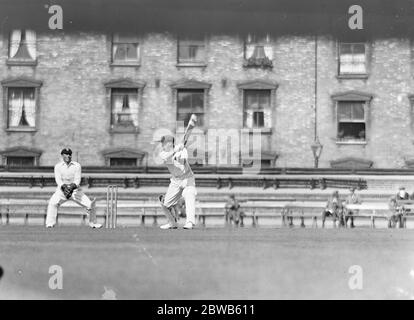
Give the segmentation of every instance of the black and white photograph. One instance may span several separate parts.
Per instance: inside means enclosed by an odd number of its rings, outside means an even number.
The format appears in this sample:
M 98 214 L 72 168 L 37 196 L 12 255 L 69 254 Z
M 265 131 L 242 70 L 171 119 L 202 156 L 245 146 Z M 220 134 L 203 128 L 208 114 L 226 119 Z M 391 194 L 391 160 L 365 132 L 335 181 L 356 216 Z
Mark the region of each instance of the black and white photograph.
M 260 313 L 254 301 L 271 300 L 414 300 L 414 0 L 343 0 L 0 0 L 0 300 L 120 300 L 153 301 L 148 318 L 219 318 L 231 315 L 255 318 Z

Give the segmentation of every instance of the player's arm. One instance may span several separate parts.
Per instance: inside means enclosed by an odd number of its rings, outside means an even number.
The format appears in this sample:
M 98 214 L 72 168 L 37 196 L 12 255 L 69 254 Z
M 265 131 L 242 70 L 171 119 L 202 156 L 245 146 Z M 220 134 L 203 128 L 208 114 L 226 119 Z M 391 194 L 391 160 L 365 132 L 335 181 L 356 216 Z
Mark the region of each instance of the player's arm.
M 186 147 L 185 149 L 183 145 L 180 146 L 176 146 L 179 147 L 183 146 L 182 147 L 182 149 L 179 148 L 178 151 L 174 155 L 174 159 L 178 161 L 180 164 L 184 164 L 188 159 L 188 153 Z
M 170 161 L 174 159 L 177 160 L 179 156 L 180 151 L 184 148 L 184 145 L 180 143 L 181 144 L 176 145 L 173 150 L 169 151 L 163 151 L 165 150 L 160 151 L 159 156 L 164 162 Z
M 159 157 L 164 163 L 172 160 L 174 156 L 175 152 L 174 150 L 170 151 L 160 151 L 159 153 Z
M 76 186 L 77 189 L 80 185 L 81 181 L 81 167 L 82 166 L 78 165 L 77 166 L 74 177 L 74 182 L 73 182 Z
M 59 170 L 59 165 L 55 165 L 54 169 L 55 181 L 59 189 L 62 187 L 63 183 L 61 176 L 61 174 Z

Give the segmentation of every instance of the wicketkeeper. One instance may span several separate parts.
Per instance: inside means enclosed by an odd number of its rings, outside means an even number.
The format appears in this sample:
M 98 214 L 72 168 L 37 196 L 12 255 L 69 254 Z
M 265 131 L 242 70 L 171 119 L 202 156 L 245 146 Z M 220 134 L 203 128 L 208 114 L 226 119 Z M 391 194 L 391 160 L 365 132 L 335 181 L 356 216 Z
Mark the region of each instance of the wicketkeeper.
M 66 148 L 61 151 L 62 161 L 55 165 L 54 169 L 55 179 L 57 185 L 57 189 L 50 199 L 48 205 L 46 221 L 46 227 L 51 228 L 56 224 L 57 210 L 60 205 L 66 201 L 71 200 L 86 208 L 87 215 L 89 215 L 89 226 L 92 228 L 100 228 L 103 226 L 96 222 L 96 208 L 95 204 L 96 198 L 92 201 L 83 193 L 80 187 L 81 177 L 81 168 L 80 164 L 72 160 L 72 153 L 71 149 Z
M 161 226 L 162 229 L 173 229 L 177 228 L 177 218 L 174 213 L 174 207 L 182 197 L 184 198 L 186 211 L 186 222 L 183 228 L 186 229 L 192 229 L 195 224 L 195 200 L 196 192 L 194 175 L 188 163 L 188 154 L 186 149 L 183 144 L 174 145 L 174 136 L 166 135 L 161 138 L 162 149 L 159 156 L 167 167 L 172 176 L 170 180 L 170 184 L 164 198 L 160 200 L 162 208 L 169 222 L 166 224 Z

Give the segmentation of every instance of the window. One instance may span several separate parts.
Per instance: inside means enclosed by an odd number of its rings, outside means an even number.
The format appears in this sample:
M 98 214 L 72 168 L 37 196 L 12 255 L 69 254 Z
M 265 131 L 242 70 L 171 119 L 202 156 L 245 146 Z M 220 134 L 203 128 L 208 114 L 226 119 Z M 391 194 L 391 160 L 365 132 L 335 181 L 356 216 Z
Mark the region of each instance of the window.
M 9 44 L 9 58 L 8 62 L 13 63 L 20 63 L 24 64 L 26 62 L 33 63 L 36 59 L 36 33 L 31 30 L 14 30 L 10 33 Z
M 20 146 L 16 146 L 18 147 L 13 147 L 0 151 L 0 156 L 1 164 L 12 167 L 31 167 L 39 165 L 39 159 L 42 153 L 41 150 L 28 147 Z
M 366 137 L 366 121 L 364 105 L 365 107 L 365 101 L 338 101 L 337 110 L 338 127 L 337 132 L 337 137 L 339 141 L 354 141 L 356 140 L 365 141 Z
M 144 158 L 148 153 L 135 149 L 125 148 L 112 148 L 102 151 L 102 154 L 105 160 L 105 165 L 111 167 L 132 167 L 141 166 Z
M 107 82 L 105 85 L 107 92 L 107 106 L 110 111 L 110 131 L 113 133 L 139 133 L 139 112 L 141 103 L 142 92 L 145 86 L 145 82 L 135 81 L 126 78 Z
M 12 167 L 31 167 L 35 165 L 35 157 L 7 156 L 6 159 L 6 165 Z
M 115 88 L 112 89 L 111 100 L 112 101 L 111 106 L 111 127 L 138 127 L 138 93 L 137 89 Z
M 139 64 L 140 59 L 139 54 L 139 43 L 137 38 L 132 36 L 122 36 L 115 34 L 117 35 L 113 35 L 112 48 L 112 64 L 124 64 L 126 65 L 130 64 L 135 65 Z
M 197 40 L 179 39 L 178 42 L 178 64 L 198 64 L 205 65 L 206 55 L 205 51 L 206 51 L 205 41 L 201 40 Z
M 188 123 L 192 114 L 196 114 L 197 118 L 197 126 L 204 126 L 204 97 L 205 91 L 202 89 L 178 89 L 177 92 L 177 121 L 183 121 L 186 127 Z
M 6 127 L 8 131 L 36 131 L 37 117 L 39 100 L 38 100 L 40 88 L 42 86 L 42 82 L 37 80 L 32 80 L 25 78 L 16 78 L 18 79 L 5 80 L 1 82 L 3 89 L 3 98 L 5 109 L 5 115 Z
M 35 88 L 12 88 L 8 88 L 8 121 L 7 126 L 9 129 L 26 128 L 35 128 L 36 122 L 36 109 Z
M 271 128 L 271 106 L 270 102 L 271 94 L 271 90 L 244 90 L 244 128 Z
M 263 37 L 258 37 L 254 35 L 249 35 L 246 40 L 245 45 L 245 60 L 244 67 L 264 68 L 264 69 L 273 67 L 272 58 L 273 60 L 273 49 L 271 45 L 269 36 Z
M 366 65 L 366 52 L 365 43 L 339 43 L 339 75 L 367 74 Z
M 137 158 L 110 158 L 110 167 L 133 167 L 137 166 Z

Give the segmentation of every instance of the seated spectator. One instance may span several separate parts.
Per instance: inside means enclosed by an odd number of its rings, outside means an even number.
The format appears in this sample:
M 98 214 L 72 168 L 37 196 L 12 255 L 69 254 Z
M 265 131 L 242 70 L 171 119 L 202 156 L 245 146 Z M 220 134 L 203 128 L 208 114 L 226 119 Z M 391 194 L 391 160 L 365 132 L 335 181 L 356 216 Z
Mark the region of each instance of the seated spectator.
M 410 197 L 408 193 L 405 189 L 406 188 L 401 186 L 399 189 L 398 193 L 397 194 L 396 198 L 397 202 L 399 200 L 409 200 Z
M 243 225 L 243 221 L 244 213 L 241 211 L 239 202 L 235 199 L 235 195 L 231 194 L 228 198 L 228 200 L 225 206 L 225 216 L 226 224 L 230 224 L 233 222 L 237 227 L 241 221 L 241 225 Z
M 405 189 L 405 188 L 401 186 L 399 189 L 399 190 L 396 197 L 397 203 L 398 205 L 398 201 L 401 201 L 410 200 L 410 198 L 409 194 Z M 403 215 L 407 214 L 408 213 L 412 211 L 409 209 L 404 208 L 404 206 L 401 206 L 401 211 Z M 400 226 L 401 227 L 402 227 L 401 223 Z
M 350 188 L 350 193 L 347 197 L 345 204 L 361 204 L 361 200 L 359 196 L 355 193 L 355 188 L 353 187 Z M 354 228 L 354 215 L 357 215 L 359 211 L 357 210 L 348 210 L 347 208 L 345 215 L 345 227 L 347 224 L 349 218 L 351 221 L 350 227 L 353 228 Z
M 326 217 L 332 217 L 334 222 L 335 227 L 337 219 L 341 222 L 343 219 L 343 207 L 339 197 L 339 193 L 338 191 L 334 191 L 330 198 L 329 198 L 327 202 L 326 207 L 322 213 L 322 228 L 324 228 L 325 224 Z
M 398 205 L 397 201 L 397 197 L 391 197 L 389 201 L 390 217 L 389 215 L 388 222 L 388 227 L 391 228 L 395 228 L 397 223 L 398 222 L 399 222 L 399 226 L 402 227 L 402 222 L 404 210 L 403 206 Z

